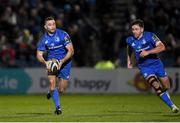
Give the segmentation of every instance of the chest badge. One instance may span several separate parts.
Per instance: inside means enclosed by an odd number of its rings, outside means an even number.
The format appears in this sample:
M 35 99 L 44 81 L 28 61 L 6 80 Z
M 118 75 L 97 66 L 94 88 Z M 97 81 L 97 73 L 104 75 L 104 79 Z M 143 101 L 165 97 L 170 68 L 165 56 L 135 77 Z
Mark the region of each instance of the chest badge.
M 59 37 L 55 37 L 55 41 L 58 42 L 60 41 L 60 38 Z
M 134 41 L 132 44 L 132 47 L 136 46 L 135 45 Z
M 143 38 L 142 44 L 146 44 L 146 40 L 144 39 Z
M 46 45 L 48 42 L 48 40 L 46 40 L 45 43 Z

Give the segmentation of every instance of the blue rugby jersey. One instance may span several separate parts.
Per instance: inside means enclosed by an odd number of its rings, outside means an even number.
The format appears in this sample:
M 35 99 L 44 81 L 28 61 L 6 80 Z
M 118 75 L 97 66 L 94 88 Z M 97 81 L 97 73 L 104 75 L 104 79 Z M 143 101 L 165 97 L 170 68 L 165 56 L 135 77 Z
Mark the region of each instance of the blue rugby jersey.
M 64 47 L 72 43 L 68 34 L 64 31 L 60 29 L 56 29 L 56 30 L 52 36 L 50 36 L 46 31 L 39 41 L 37 48 L 37 50 L 42 51 L 47 51 L 48 54 L 47 59 L 48 60 L 54 58 L 58 59 L 59 60 L 63 59 L 65 56 L 67 52 L 67 49 Z
M 134 36 L 130 36 L 126 39 L 126 43 L 132 48 L 135 53 L 136 61 L 139 67 L 140 66 L 146 66 L 150 64 L 155 62 L 156 61 L 160 61 L 160 60 L 157 55 L 158 54 L 151 54 L 145 57 L 144 58 L 140 57 L 140 53 L 142 50 L 142 49 L 146 50 L 150 50 L 154 48 L 155 48 L 157 40 L 158 42 L 159 40 L 159 39 L 154 33 L 150 32 L 144 32 L 142 37 L 139 39 L 135 38 Z

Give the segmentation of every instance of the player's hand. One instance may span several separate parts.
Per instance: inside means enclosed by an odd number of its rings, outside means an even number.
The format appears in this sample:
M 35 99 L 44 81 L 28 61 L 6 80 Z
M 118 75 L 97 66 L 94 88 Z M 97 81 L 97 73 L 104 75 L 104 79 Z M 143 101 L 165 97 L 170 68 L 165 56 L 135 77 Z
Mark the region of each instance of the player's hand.
M 60 60 L 56 60 L 56 61 L 58 64 L 58 69 L 59 71 L 62 65 L 62 61 Z
M 47 70 L 49 71 L 52 63 L 52 61 L 50 60 L 45 62 Z
M 145 57 L 145 56 L 149 55 L 149 52 L 143 49 L 142 50 L 140 54 L 141 57 Z
M 128 62 L 127 67 L 128 69 L 132 69 L 133 68 L 133 64 L 129 63 Z

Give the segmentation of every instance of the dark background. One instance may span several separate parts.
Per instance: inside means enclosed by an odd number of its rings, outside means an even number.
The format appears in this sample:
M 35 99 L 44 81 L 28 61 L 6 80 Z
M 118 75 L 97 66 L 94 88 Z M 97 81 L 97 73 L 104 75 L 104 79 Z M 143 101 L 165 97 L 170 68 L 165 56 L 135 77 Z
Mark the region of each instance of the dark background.
M 180 19 L 180 0 L 102 0 L 0 0 L 0 67 L 9 67 L 13 68 L 30 67 L 38 67 L 42 66 L 36 61 L 36 46 L 38 41 L 44 30 L 43 27 L 43 21 L 46 16 L 54 16 L 58 27 L 63 29 L 68 32 L 72 40 L 75 50 L 75 54 L 73 58 L 73 67 L 93 67 L 98 62 L 104 60 L 110 60 L 117 68 L 122 67 L 126 67 L 126 47 L 125 38 L 130 34 L 129 27 L 129 23 L 133 20 L 139 18 L 144 20 L 145 24 L 145 30 L 154 32 L 162 41 L 166 45 L 167 49 L 166 51 L 160 54 L 161 59 L 166 67 L 180 67 Z

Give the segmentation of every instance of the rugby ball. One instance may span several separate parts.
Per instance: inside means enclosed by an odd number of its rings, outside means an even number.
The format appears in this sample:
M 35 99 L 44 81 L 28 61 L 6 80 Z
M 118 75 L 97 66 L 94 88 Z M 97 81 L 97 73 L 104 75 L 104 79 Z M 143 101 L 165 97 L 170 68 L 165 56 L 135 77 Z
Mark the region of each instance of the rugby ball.
M 57 74 L 58 70 L 58 63 L 56 59 L 52 59 L 51 61 L 52 61 L 50 66 L 50 70 L 53 74 Z

